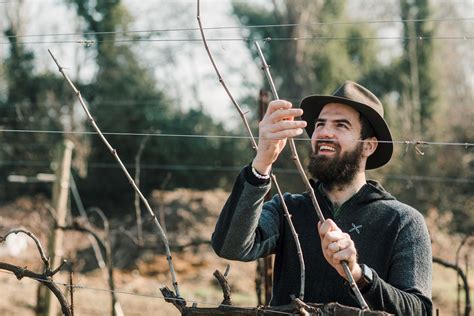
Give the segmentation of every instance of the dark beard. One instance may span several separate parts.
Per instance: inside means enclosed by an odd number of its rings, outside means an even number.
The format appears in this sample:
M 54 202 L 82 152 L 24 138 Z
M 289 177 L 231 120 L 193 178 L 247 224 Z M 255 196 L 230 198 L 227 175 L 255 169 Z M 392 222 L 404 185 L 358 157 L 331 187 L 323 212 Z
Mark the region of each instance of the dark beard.
M 338 154 L 334 157 L 328 157 L 312 153 L 310 157 L 310 161 L 308 167 L 310 174 L 315 178 L 322 182 L 326 190 L 331 190 L 336 187 L 343 187 L 348 184 L 353 180 L 355 175 L 359 170 L 361 155 L 363 147 L 363 143 L 358 143 L 357 147 L 353 151 L 345 153 L 342 156 Z

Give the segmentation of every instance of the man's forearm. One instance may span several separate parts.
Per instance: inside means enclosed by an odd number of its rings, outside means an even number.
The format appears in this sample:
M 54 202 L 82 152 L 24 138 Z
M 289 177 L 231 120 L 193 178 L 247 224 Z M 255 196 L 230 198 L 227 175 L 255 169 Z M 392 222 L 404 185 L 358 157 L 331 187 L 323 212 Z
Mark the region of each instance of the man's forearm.
M 270 188 L 269 184 L 261 186 L 254 186 L 247 182 L 245 178 L 245 168 L 239 176 L 229 197 L 220 215 L 214 232 L 212 238 L 212 244 L 214 249 L 218 255 L 229 259 L 247 261 L 256 259 L 261 253 L 269 250 L 272 232 L 271 232 L 271 216 L 268 224 L 266 219 L 263 224 L 259 223 L 262 210 L 263 200 Z
M 420 292 L 415 289 L 400 290 L 380 278 L 374 270 L 374 277 L 372 285 L 363 291 L 363 295 L 371 309 L 384 311 L 398 315 L 432 315 L 432 304 L 430 299 L 423 296 Z

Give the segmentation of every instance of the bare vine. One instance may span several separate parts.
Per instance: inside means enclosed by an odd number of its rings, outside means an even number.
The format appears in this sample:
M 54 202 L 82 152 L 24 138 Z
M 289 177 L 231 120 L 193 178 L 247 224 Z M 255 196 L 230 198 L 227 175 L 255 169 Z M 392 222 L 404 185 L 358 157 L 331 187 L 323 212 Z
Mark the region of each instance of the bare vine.
M 310 196 L 313 205 L 320 221 L 324 223 L 325 218 L 322 212 L 313 189 L 305 173 L 305 171 L 301 163 L 296 147 L 296 145 L 293 138 L 289 137 L 288 140 L 290 146 L 291 152 L 291 159 L 294 161 L 298 171 Z M 349 268 L 347 261 L 342 261 L 341 263 L 346 275 L 349 282 L 351 288 L 362 310 L 368 310 L 369 308 L 358 287 Z M 269 67 L 262 52 L 258 42 L 254 42 L 262 62 L 264 71 L 269 82 L 271 90 L 275 98 L 279 99 L 272 77 L 269 70 Z
M 20 280 L 25 277 L 30 278 L 42 284 L 54 294 L 60 303 L 62 313 L 67 316 L 71 316 L 72 312 L 71 308 L 60 288 L 53 281 L 52 277 L 59 272 L 66 262 L 64 259 L 55 270 L 51 268 L 49 256 L 47 257 L 39 240 L 34 234 L 27 230 L 22 228 L 10 230 L 6 235 L 0 237 L 0 243 L 4 242 L 9 235 L 22 233 L 30 237 L 35 243 L 43 263 L 43 273 L 37 273 L 30 270 L 25 267 L 21 267 L 7 263 L 0 262 L 0 269 L 12 272 Z
M 443 259 L 437 257 L 433 257 L 433 262 L 441 265 L 447 268 L 449 268 L 455 270 L 457 274 L 461 279 L 463 284 L 465 295 L 465 302 L 464 315 L 467 316 L 469 315 L 472 308 L 470 298 L 470 290 L 468 280 L 466 275 L 463 271 L 460 266 L 454 263 L 451 263 Z
M 58 226 L 55 228 L 61 229 L 65 231 L 76 231 L 80 232 L 85 233 L 92 237 L 95 241 L 101 248 L 105 250 L 105 255 L 107 271 L 107 280 L 110 291 L 111 297 L 111 305 L 112 315 L 116 316 L 123 315 L 122 309 L 117 297 L 115 290 L 114 270 L 113 263 L 112 250 L 110 237 L 110 233 L 109 222 L 103 213 L 99 208 L 92 208 L 92 211 L 98 214 L 101 218 L 103 222 L 104 230 L 105 234 L 105 238 L 100 237 L 98 233 L 90 225 L 84 225 L 78 222 L 79 221 L 74 221 L 72 225 L 66 226 Z
M 165 247 L 167 260 L 168 262 L 174 290 L 177 296 L 180 297 L 179 289 L 175 271 L 173 266 L 171 253 L 168 240 L 156 216 L 152 210 L 147 200 L 136 184 L 125 166 L 118 155 L 117 150 L 113 148 L 99 128 L 89 111 L 83 99 L 80 91 L 75 86 L 58 61 L 48 48 L 49 53 L 57 66 L 59 71 L 73 90 L 77 97 L 90 123 L 98 134 L 104 144 L 112 155 L 117 161 L 126 177 L 133 188 L 138 195 L 148 211 L 153 220 L 158 231 L 159 236 Z
M 215 62 L 212 54 L 208 46 L 201 21 L 200 10 L 200 0 L 197 0 L 197 19 L 202 39 L 207 53 L 219 80 L 240 116 L 247 131 L 250 137 L 252 148 L 256 151 L 258 147 L 249 125 L 245 115 L 240 106 L 237 102 L 228 88 Z M 302 300 L 304 298 L 305 276 L 305 267 L 303 255 L 301 247 L 297 233 L 291 220 L 291 216 L 286 205 L 283 194 L 277 181 L 277 179 L 273 172 L 272 172 L 270 176 L 280 198 L 284 212 L 284 215 L 287 221 L 297 248 L 297 253 L 300 264 L 300 291 L 299 296 Z

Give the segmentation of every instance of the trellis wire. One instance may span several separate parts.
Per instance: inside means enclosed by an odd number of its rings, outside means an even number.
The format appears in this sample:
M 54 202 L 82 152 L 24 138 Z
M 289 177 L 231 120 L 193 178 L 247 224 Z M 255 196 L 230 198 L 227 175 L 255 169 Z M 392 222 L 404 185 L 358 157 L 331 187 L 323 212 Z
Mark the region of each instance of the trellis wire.
M 75 284 L 71 287 L 78 290 L 87 290 L 113 293 L 134 296 L 143 297 L 153 299 L 151 298 L 158 299 L 165 299 L 165 297 L 157 295 L 149 294 L 144 294 L 131 292 L 120 290 L 115 290 L 113 291 L 109 289 L 92 287 L 84 285 L 79 284 Z M 186 302 L 194 303 L 204 305 L 211 306 L 234 307 L 251 310 L 255 308 L 252 307 L 243 307 L 232 305 L 228 305 L 217 303 L 213 303 L 190 300 L 186 299 Z M 45 280 L 38 278 L 29 278 L 30 279 L 35 279 L 33 280 L 48 282 L 63 286 L 67 288 L 72 286 L 68 284 L 51 280 Z M 292 315 L 294 314 L 280 311 L 271 311 L 275 313 L 279 313 L 283 315 Z M 184 301 L 184 299 L 174 298 L 166 298 L 166 300 L 171 300 Z M 10 274 L 15 275 L 9 271 L 0 270 L 0 273 Z
M 455 22 L 474 21 L 474 18 L 467 17 L 465 18 L 444 18 L 422 19 L 411 19 L 389 20 L 372 20 L 358 21 L 336 22 L 324 22 L 302 23 L 267 24 L 261 25 L 224 26 L 208 27 L 202 28 L 205 30 L 218 30 L 241 29 L 275 28 L 280 28 L 300 26 L 325 26 L 344 25 L 367 24 L 381 24 L 385 23 L 388 24 L 414 22 L 450 22 L 457 21 Z M 190 28 L 168 28 L 160 29 L 140 30 L 112 31 L 73 33 L 61 33 L 39 34 L 9 35 L 4 38 L 17 38 L 40 37 L 78 36 L 112 35 L 123 34 L 151 33 L 174 32 L 199 31 L 199 28 L 194 27 Z
M 189 171 L 228 172 L 235 172 L 241 170 L 243 166 L 231 166 L 209 165 L 194 165 L 172 164 L 142 164 L 140 169 L 153 170 L 182 171 L 182 172 Z M 441 182 L 467 184 L 474 184 L 474 179 L 472 178 L 451 177 L 437 176 L 431 176 L 400 174 L 385 174 L 380 177 L 390 180 L 416 181 L 429 182 Z M 49 167 L 52 163 L 49 161 L 33 161 L 11 160 L 0 160 L 0 163 L 4 166 L 9 165 L 39 167 Z M 115 163 L 96 163 L 92 162 L 87 165 L 93 169 L 115 169 L 119 168 Z M 282 174 L 298 174 L 297 170 L 284 168 L 273 168 L 274 172 Z M 133 168 L 133 164 L 124 164 L 128 167 Z
M 142 133 L 120 132 L 103 132 L 104 135 L 125 136 L 141 136 L 164 137 L 191 138 L 209 138 L 238 139 L 250 139 L 250 136 L 240 135 L 224 135 L 202 134 L 185 134 L 163 133 Z M 448 146 L 459 146 L 467 148 L 474 147 L 474 143 L 470 142 L 463 142 L 459 141 L 453 142 L 431 141 L 415 140 L 398 140 L 386 141 L 378 140 L 379 143 L 387 143 L 407 145 L 419 145 L 423 146 L 425 145 Z M 36 133 L 59 134 L 91 135 L 98 135 L 98 133 L 93 131 L 72 131 L 50 130 L 39 130 L 17 129 L 0 129 L 0 133 L 4 132 L 9 133 Z M 306 138 L 292 138 L 297 141 L 310 141 L 310 139 L 305 137 Z M 349 140 L 344 140 L 350 142 L 366 142 L 363 140 L 356 140 L 353 139 Z M 259 139 L 258 137 L 254 137 L 255 140 Z
M 258 38 L 209 38 L 208 42 L 249 42 L 257 41 L 261 42 L 280 41 L 280 42 L 287 41 L 333 40 L 414 40 L 472 40 L 474 37 L 470 36 L 404 36 L 382 37 L 337 37 L 324 36 L 320 37 L 270 37 L 258 39 Z M 141 39 L 133 38 L 131 39 L 97 40 L 75 40 L 31 41 L 18 42 L 21 44 L 83 44 L 87 46 L 90 46 L 96 43 L 105 43 L 109 42 L 118 43 L 158 42 L 178 42 L 199 43 L 202 41 L 197 38 L 186 38 L 164 39 L 163 38 L 157 39 L 151 39 L 143 38 Z M 0 45 L 10 45 L 10 42 L 0 42 Z

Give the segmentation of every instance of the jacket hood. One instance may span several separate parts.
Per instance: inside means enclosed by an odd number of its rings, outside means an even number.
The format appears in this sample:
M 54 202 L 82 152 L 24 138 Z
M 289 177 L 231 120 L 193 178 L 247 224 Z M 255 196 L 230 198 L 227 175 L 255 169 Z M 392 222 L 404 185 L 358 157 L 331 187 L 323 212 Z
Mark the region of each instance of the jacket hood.
M 376 201 L 387 200 L 396 200 L 393 196 L 385 190 L 379 182 L 374 180 L 367 180 L 367 183 L 354 195 L 348 200 L 352 205 L 363 204 L 365 205 Z M 310 178 L 310 182 L 313 188 L 313 189 L 317 191 L 319 195 L 326 197 L 328 199 L 327 195 L 325 192 L 323 184 L 319 181 L 315 181 Z

